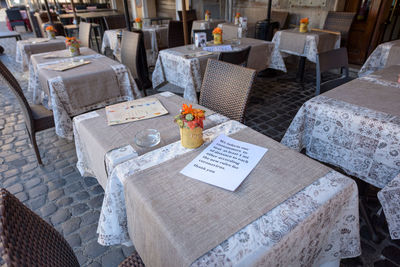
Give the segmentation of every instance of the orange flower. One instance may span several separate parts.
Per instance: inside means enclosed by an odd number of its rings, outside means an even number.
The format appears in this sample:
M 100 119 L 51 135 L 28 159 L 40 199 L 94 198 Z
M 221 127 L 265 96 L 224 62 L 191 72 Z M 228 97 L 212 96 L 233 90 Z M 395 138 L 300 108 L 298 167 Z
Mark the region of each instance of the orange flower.
M 135 19 L 135 22 L 139 23 L 142 22 L 142 19 L 139 17 Z
M 193 111 L 191 103 L 189 106 L 187 104 L 183 104 L 182 106 L 182 110 L 181 114 L 183 115 L 187 114 L 191 114 Z
M 217 27 L 213 30 L 212 34 L 222 34 L 222 29 L 218 27 Z
M 235 16 L 235 17 L 239 18 L 241 15 L 238 11 Z
M 76 37 L 66 37 L 66 41 L 65 42 L 67 46 L 75 45 L 79 45 L 80 44 L 79 39 L 78 41 Z
M 50 31 L 57 32 L 53 26 L 51 24 L 49 27 L 48 25 L 45 29 L 46 31 Z
M 207 11 L 206 9 L 205 14 L 211 15 L 211 13 L 208 9 Z
M 300 23 L 308 24 L 309 22 L 309 18 L 305 17 L 307 18 L 302 18 L 300 21 Z

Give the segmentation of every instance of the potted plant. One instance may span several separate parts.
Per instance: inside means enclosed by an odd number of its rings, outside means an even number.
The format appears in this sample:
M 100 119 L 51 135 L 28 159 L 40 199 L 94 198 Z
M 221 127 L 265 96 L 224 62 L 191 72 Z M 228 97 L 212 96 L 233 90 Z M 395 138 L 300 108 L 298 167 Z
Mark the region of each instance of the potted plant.
M 300 27 L 299 31 L 302 33 L 304 33 L 308 32 L 308 28 L 309 20 L 308 18 L 302 18 L 300 21 Z
M 174 122 L 178 124 L 180 128 L 181 143 L 183 147 L 188 148 L 196 148 L 202 145 L 204 141 L 203 140 L 203 122 L 205 118 L 205 111 L 200 109 L 195 109 L 190 105 L 183 104 L 180 115 L 175 116 Z
M 71 56 L 79 56 L 80 54 L 80 44 L 79 39 L 78 41 L 76 37 L 66 37 L 66 45 L 70 52 Z
M 205 15 L 205 21 L 209 21 L 211 17 L 211 12 L 208 10 L 206 10 Z
M 138 17 L 138 18 L 135 19 L 135 28 L 141 30 L 139 29 L 143 29 L 142 28 L 143 23 L 142 25 L 142 19 Z
M 222 39 L 222 29 L 218 27 L 216 27 L 213 31 L 212 33 L 214 38 L 214 44 L 217 45 L 218 45 L 222 44 L 223 40 Z
M 50 40 L 56 39 L 56 32 L 57 32 L 55 28 L 53 27 L 55 26 L 50 25 L 45 28 L 49 41 Z

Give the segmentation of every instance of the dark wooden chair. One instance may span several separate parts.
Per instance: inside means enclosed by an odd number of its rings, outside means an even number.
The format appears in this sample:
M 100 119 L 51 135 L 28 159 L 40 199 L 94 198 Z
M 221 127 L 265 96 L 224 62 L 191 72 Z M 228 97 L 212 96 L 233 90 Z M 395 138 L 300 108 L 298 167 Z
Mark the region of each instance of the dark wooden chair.
M 221 52 L 219 55 L 218 60 L 245 67 L 247 67 L 247 64 L 250 51 L 251 50 L 251 46 L 248 46 L 248 47 L 244 49 L 239 51 L 225 52 Z
M 6 11 L 7 17 L 11 26 L 11 27 L 15 32 L 15 26 L 24 26 L 26 31 L 28 31 L 28 26 L 22 16 L 19 9 L 7 9 Z
M 316 95 L 318 95 L 322 92 L 325 92 L 329 90 L 339 86 L 352 80 L 349 76 L 348 60 L 347 49 L 344 47 L 341 48 L 317 54 L 316 71 Z M 334 69 L 341 69 L 343 74 L 342 77 L 333 80 L 327 81 L 321 84 L 322 71 L 323 72 Z
M 63 236 L 59 233 L 50 225 L 23 204 L 14 196 L 5 189 L 3 187 L 0 191 L 0 250 L 1 256 L 6 266 L 62 266 L 79 267 L 78 261 L 72 249 Z
M 116 15 L 114 16 L 106 16 L 105 15 L 104 20 L 106 27 L 107 30 L 118 29 L 126 28 L 126 23 L 125 16 L 123 15 Z
M 121 43 L 121 63 L 127 66 L 140 90 L 144 91 L 144 95 L 147 95 L 145 89 L 152 88 L 152 84 L 149 78 L 148 68 L 146 54 L 146 50 L 144 46 L 143 32 L 137 30 L 133 32 L 123 31 Z
M 350 12 L 339 12 L 329 11 L 326 19 L 324 25 L 323 29 L 326 30 L 340 32 L 341 34 L 341 45 L 342 47 L 347 45 L 348 34 L 349 32 L 356 13 Z
M 207 65 L 201 88 L 200 97 L 200 104 L 232 119 L 241 122 L 244 120 L 244 115 L 247 105 L 249 96 L 256 74 L 255 70 L 216 60 L 208 59 Z
M 38 163 L 42 166 L 42 162 L 36 140 L 36 132 L 48 129 L 54 127 L 54 122 L 53 113 L 41 105 L 29 105 L 18 82 L 4 64 L 0 60 L 0 73 L 1 75 L 9 85 L 12 91 L 15 95 L 19 102 L 23 113 L 27 131 L 33 146 L 36 156 Z
M 167 33 L 168 39 L 168 48 L 179 47 L 177 46 L 182 46 L 184 45 L 184 41 L 183 24 L 181 21 L 176 21 L 170 20 L 168 26 L 168 35 Z

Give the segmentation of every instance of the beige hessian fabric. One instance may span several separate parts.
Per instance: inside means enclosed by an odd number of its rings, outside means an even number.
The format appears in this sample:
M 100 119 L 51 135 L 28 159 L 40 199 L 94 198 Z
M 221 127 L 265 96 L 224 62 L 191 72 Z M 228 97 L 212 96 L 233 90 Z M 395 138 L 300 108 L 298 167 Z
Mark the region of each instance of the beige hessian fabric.
M 213 248 L 241 229 L 308 185 L 327 174 L 330 169 L 306 157 L 249 128 L 246 128 L 231 136 L 232 138 L 265 147 L 269 149 L 257 166 L 234 193 L 187 177 L 179 173 L 182 169 L 202 151 L 204 147 L 135 174 L 127 178 L 124 184 L 129 234 L 146 266 L 188 266 L 199 257 Z
M 400 116 L 400 90 L 398 87 L 386 86 L 358 79 L 357 79 L 336 88 L 323 94 L 325 96 L 336 99 L 359 106 L 378 111 L 398 116 Z M 400 66 L 391 66 L 391 67 L 375 72 L 374 75 L 382 75 L 382 79 L 391 82 L 389 81 L 395 82 L 400 72 Z
M 105 112 L 105 108 L 97 111 L 100 116 L 79 122 L 79 134 L 81 142 L 88 155 L 88 164 L 93 171 L 100 184 L 105 188 L 107 184 L 107 176 L 104 159 L 107 152 L 114 149 L 122 147 L 126 145 L 131 145 L 138 154 L 141 155 L 150 151 L 180 140 L 179 126 L 173 122 L 174 118 L 179 112 L 183 103 L 189 103 L 184 99 L 176 95 L 168 97 L 157 95 L 150 96 L 158 98 L 165 108 L 168 110 L 169 114 L 158 117 L 145 120 L 110 126 L 108 126 Z M 138 131 L 149 129 L 156 129 L 161 133 L 161 139 L 160 144 L 151 148 L 145 148 L 137 146 L 134 141 L 134 137 Z M 207 129 L 216 125 L 215 122 L 206 119 L 204 122 L 204 128 Z M 215 113 L 215 112 L 195 104 L 194 106 L 206 110 L 206 117 Z
M 74 110 L 83 107 L 88 106 L 121 96 L 122 92 L 118 90 L 119 86 L 115 72 L 110 65 L 120 64 L 106 57 L 99 58 L 94 58 L 88 59 L 91 63 L 86 65 L 71 69 L 63 72 L 50 70 L 43 68 L 38 69 L 39 80 L 46 93 L 49 93 L 48 80 L 57 76 L 62 77 L 71 106 Z M 96 88 L 96 90 L 89 90 L 86 88 Z
M 396 65 L 400 64 L 400 44 L 395 43 L 390 49 L 387 61 L 385 66 L 389 66 Z
M 26 43 L 23 45 L 26 55 L 27 53 L 27 55 L 29 59 L 30 55 L 42 53 L 64 49 L 66 48 L 65 42 L 65 38 L 63 37 L 58 36 L 57 39 L 53 40 L 49 40 L 48 42 L 43 42 L 32 44 L 34 43 Z

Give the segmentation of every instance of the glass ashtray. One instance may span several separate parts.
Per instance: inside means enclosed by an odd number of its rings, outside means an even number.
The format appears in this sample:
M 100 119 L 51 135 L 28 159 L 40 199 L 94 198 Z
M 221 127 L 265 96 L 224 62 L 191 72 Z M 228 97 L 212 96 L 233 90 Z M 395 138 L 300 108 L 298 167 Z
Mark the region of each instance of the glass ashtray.
M 152 147 L 158 145 L 160 142 L 160 132 L 154 129 L 144 129 L 146 130 L 139 131 L 135 136 L 134 140 L 136 144 L 137 145 L 141 147 Z

